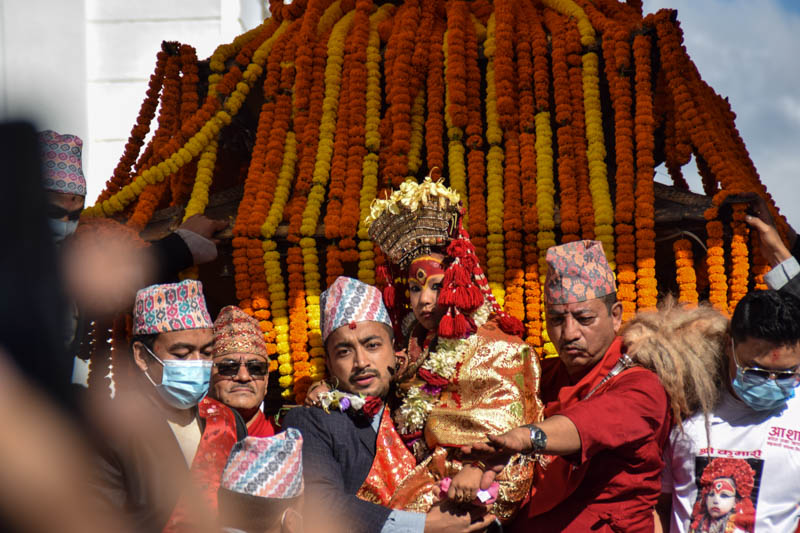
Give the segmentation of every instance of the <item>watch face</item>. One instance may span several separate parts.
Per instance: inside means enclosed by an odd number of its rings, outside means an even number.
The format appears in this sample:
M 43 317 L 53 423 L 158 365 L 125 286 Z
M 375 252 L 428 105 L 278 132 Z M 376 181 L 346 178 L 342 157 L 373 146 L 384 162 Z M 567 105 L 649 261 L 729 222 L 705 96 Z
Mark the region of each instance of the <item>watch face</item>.
M 546 442 L 547 438 L 545 433 L 541 429 L 537 427 L 533 427 L 531 430 L 531 441 L 535 452 L 543 451 L 546 446 Z

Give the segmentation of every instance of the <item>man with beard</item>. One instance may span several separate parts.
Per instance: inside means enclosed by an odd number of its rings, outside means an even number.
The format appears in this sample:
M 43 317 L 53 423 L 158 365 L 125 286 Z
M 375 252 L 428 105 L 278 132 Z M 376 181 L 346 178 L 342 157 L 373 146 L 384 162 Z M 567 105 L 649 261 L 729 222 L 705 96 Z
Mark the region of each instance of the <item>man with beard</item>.
M 306 487 L 307 508 L 325 509 L 325 519 L 333 529 L 340 524 L 343 530 L 360 533 L 397 532 L 468 532 L 484 530 L 495 518 L 490 515 L 475 519 L 467 512 L 449 512 L 436 505 L 426 514 L 390 509 L 360 498 L 357 494 L 366 481 L 376 454 L 378 435 L 382 435 L 380 446 L 393 446 L 398 452 L 396 468 L 414 468 L 415 461 L 394 430 L 388 410 L 383 403 L 397 368 L 391 323 L 379 290 L 354 279 L 340 277 L 320 296 L 321 328 L 329 373 L 335 384 L 334 390 L 323 394 L 320 400 L 324 408 L 302 407 L 291 410 L 286 416 L 284 427 L 299 429 L 304 438 L 303 459 Z M 392 478 L 380 480 L 386 490 L 392 490 Z

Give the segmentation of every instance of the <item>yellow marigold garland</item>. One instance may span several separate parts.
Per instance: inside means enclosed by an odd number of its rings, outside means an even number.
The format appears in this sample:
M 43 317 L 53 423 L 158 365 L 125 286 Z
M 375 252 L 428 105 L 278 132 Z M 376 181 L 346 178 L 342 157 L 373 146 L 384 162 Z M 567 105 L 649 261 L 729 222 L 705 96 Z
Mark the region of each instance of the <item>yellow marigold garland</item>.
M 366 55 L 367 83 L 366 100 L 365 145 L 368 152 L 364 158 L 362 166 L 362 183 L 359 201 L 358 251 L 359 249 L 358 279 L 365 283 L 374 285 L 376 281 L 375 275 L 374 246 L 369 237 L 365 220 L 369 213 L 370 206 L 377 195 L 379 164 L 379 153 L 381 145 L 381 139 L 379 130 L 381 105 L 381 66 L 380 37 L 377 26 L 392 14 L 388 6 L 383 6 L 370 17 L 370 32 Z M 324 361 L 322 361 L 322 371 L 324 371 Z
M 325 188 L 329 178 L 330 163 L 333 152 L 333 145 L 342 79 L 342 70 L 345 40 L 356 12 L 352 11 L 343 16 L 335 25 L 331 33 L 328 43 L 328 60 L 325 72 L 325 96 L 323 102 L 323 114 L 320 127 L 319 142 L 312 182 L 312 186 L 302 218 L 301 231 L 302 236 L 311 236 L 315 233 L 325 195 Z
M 550 112 L 542 111 L 535 116 L 536 134 L 536 147 L 537 185 L 536 189 L 537 199 L 538 226 L 537 245 L 539 250 L 538 267 L 540 286 L 544 285 L 547 269 L 546 252 L 549 247 L 556 245 L 555 234 L 554 230 L 555 226 L 554 215 L 555 203 L 554 199 L 555 191 L 553 168 L 552 132 L 550 124 Z M 558 355 L 553 344 L 552 344 L 546 331 L 546 322 L 544 306 L 544 298 L 541 302 L 543 352 L 545 357 Z

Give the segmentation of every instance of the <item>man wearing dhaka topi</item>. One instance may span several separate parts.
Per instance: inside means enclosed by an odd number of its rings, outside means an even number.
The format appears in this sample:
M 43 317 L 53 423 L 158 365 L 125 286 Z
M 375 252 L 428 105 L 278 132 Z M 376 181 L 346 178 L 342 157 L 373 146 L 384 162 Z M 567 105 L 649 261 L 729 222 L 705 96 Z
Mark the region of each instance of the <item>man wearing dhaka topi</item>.
M 344 531 L 356 533 L 387 533 L 436 532 L 465 533 L 483 531 L 495 519 L 482 508 L 450 512 L 448 506 L 432 505 L 422 512 L 395 510 L 380 504 L 398 491 L 398 484 L 417 462 L 394 429 L 389 408 L 383 403 L 400 366 L 393 347 L 393 330 L 379 290 L 352 278 L 340 277 L 320 296 L 321 328 L 329 374 L 335 388 L 319 395 L 320 407 L 301 407 L 290 410 L 284 420 L 284 427 L 298 429 L 303 437 L 303 464 L 306 489 L 306 519 L 313 520 L 313 511 L 323 509 L 328 531 Z M 383 467 L 375 472 L 376 463 Z
M 463 449 L 487 461 L 499 461 L 497 468 L 504 463 L 503 457 L 516 453 L 542 453 L 549 462 L 536 479 L 529 504 L 521 511 L 511 531 L 624 532 L 652 532 L 654 528 L 654 508 L 659 495 L 663 452 L 670 430 L 671 416 L 668 396 L 657 374 L 639 365 L 627 354 L 621 338 L 617 334 L 621 324 L 622 305 L 617 301 L 615 280 L 599 241 L 577 241 L 549 248 L 546 255 L 548 270 L 544 289 L 547 331 L 559 354 L 556 367 L 544 374 L 545 420 L 517 428 L 501 435 L 489 435 L 489 440 Z
M 270 437 L 277 432 L 271 420 L 266 418 L 261 407 L 267 392 L 269 361 L 267 349 L 263 334 L 256 320 L 236 306 L 227 306 L 221 310 L 214 323 L 214 343 L 213 360 L 209 396 L 236 410 L 246 422 L 248 435 L 254 437 Z

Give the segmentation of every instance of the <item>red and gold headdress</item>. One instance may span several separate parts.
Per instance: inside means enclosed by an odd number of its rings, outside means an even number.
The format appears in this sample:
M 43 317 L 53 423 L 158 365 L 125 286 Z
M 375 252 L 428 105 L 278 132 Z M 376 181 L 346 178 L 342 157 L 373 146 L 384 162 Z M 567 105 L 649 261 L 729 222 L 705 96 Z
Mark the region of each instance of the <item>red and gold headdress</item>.
M 438 302 L 446 311 L 439 325 L 438 335 L 445 338 L 465 338 L 477 330 L 471 315 L 486 302 L 498 318 L 501 329 L 510 334 L 521 335 L 523 330 L 521 322 L 504 312 L 495 300 L 468 235 L 462 224 L 463 212 L 458 192 L 427 176 L 422 183 L 406 181 L 386 199 L 375 200 L 366 221 L 370 225 L 369 232 L 370 238 L 377 243 L 390 262 L 390 268 L 378 270 L 385 283 L 384 299 L 395 325 L 399 324 L 408 307 L 403 294 L 398 297 L 395 284 L 405 278 L 407 268 L 416 256 L 442 251 L 448 258 Z

